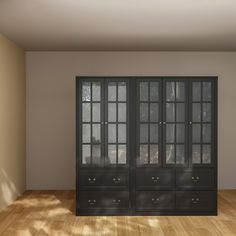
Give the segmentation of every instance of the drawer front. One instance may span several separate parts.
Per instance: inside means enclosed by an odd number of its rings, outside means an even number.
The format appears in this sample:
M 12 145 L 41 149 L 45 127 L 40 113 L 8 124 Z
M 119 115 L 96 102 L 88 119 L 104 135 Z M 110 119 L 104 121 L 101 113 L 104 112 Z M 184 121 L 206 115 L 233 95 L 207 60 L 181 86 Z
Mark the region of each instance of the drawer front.
M 82 209 L 107 208 L 108 209 L 116 209 L 129 208 L 129 192 L 127 191 L 81 191 L 79 194 L 79 208 Z
M 176 209 L 180 211 L 215 211 L 216 202 L 216 198 L 217 196 L 215 191 L 187 191 L 189 192 L 183 191 L 177 191 L 176 194 Z
M 104 173 L 105 171 L 102 173 L 94 172 L 89 173 L 89 172 L 79 174 L 79 183 L 80 187 L 84 188 L 89 187 L 127 187 L 128 185 L 128 174 L 124 172 L 122 172 L 116 173 L 118 172 L 110 173 Z
M 151 189 L 149 190 L 156 189 L 173 189 L 175 184 L 175 181 L 174 176 L 175 178 L 174 171 L 172 170 L 163 170 L 149 171 L 137 170 L 136 173 L 136 189 Z
M 215 185 L 214 171 L 212 170 L 193 170 L 189 171 L 177 171 L 176 174 L 176 185 L 177 189 L 200 189 L 198 190 L 205 189 L 214 189 Z
M 139 211 L 143 211 L 147 210 L 148 211 L 167 210 L 174 210 L 175 204 L 175 195 L 173 191 L 137 191 L 136 194 L 136 210 Z

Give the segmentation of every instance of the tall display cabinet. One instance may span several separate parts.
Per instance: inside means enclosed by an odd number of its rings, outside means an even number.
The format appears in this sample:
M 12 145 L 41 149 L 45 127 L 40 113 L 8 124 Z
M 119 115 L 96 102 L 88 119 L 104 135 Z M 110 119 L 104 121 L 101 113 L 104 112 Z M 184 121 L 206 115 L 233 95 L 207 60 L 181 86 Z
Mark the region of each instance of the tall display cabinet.
M 76 210 L 76 215 L 217 215 L 217 77 L 76 77 L 76 199 L 77 203 Z

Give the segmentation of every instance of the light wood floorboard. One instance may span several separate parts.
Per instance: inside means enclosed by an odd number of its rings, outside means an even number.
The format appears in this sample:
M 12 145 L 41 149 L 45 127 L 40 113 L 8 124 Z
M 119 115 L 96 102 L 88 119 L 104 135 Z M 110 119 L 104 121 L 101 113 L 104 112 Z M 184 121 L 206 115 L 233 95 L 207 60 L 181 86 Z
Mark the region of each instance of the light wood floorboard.
M 199 235 L 197 236 L 220 235 L 229 236 L 236 235 L 236 190 L 221 190 L 218 194 L 218 216 L 111 216 L 76 217 L 74 212 L 75 210 L 75 191 L 28 191 L 7 208 L 0 212 L 0 235 L 19 236 L 31 235 L 42 236 L 46 235 L 53 236 L 61 236 L 68 235 L 73 236 L 77 235 L 86 236 L 145 236 L 143 235 L 152 236 L 163 235 L 172 236 L 176 235 L 178 236 Z

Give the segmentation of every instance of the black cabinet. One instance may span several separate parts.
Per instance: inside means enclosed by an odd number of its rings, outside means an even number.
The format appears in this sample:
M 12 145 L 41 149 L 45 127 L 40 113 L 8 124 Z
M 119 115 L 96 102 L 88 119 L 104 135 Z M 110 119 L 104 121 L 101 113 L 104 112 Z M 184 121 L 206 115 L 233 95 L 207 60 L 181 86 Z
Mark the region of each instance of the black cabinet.
M 76 77 L 76 182 L 77 202 L 76 215 L 213 215 L 217 214 L 217 77 Z

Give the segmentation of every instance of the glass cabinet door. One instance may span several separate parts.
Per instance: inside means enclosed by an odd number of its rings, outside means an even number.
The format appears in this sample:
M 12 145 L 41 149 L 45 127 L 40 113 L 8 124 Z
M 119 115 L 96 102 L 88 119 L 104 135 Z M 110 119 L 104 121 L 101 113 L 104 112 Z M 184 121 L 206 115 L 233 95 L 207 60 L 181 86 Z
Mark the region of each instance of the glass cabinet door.
M 164 106 L 163 113 L 163 140 L 164 142 L 163 149 L 164 164 L 165 166 L 178 165 L 182 166 L 187 164 L 186 153 L 186 126 L 187 118 L 186 113 L 187 105 L 186 101 L 187 95 L 186 82 L 182 81 L 174 80 L 176 81 L 165 81 L 163 90 L 164 94 L 164 98 L 163 105 Z
M 82 160 L 82 165 L 90 166 L 97 165 L 102 165 L 102 110 L 101 105 L 102 107 L 101 100 L 102 96 L 101 81 L 86 81 L 81 83 L 81 117 L 82 121 L 81 134 L 81 138 Z
M 156 79 L 150 80 L 148 79 L 140 81 L 137 81 L 137 113 L 136 111 L 137 123 L 136 133 L 137 141 L 137 157 L 136 164 L 139 166 L 152 166 L 161 164 L 160 157 L 160 152 L 161 144 L 160 146 L 161 134 L 161 95 L 160 91 L 161 87 L 160 81 Z
M 191 129 L 190 135 L 191 145 L 190 145 L 191 163 L 194 165 L 208 166 L 212 164 L 213 128 L 213 83 L 210 81 L 193 81 L 191 84 L 191 105 L 190 103 L 191 117 L 190 123 Z
M 105 142 L 106 158 L 105 165 L 111 165 L 115 166 L 124 165 L 128 164 L 127 158 L 128 154 L 128 97 L 128 82 L 123 80 L 106 80 L 105 85 L 106 94 L 105 97 L 105 109 L 106 113 L 105 118 Z

